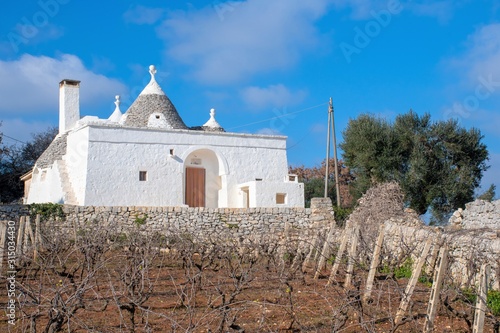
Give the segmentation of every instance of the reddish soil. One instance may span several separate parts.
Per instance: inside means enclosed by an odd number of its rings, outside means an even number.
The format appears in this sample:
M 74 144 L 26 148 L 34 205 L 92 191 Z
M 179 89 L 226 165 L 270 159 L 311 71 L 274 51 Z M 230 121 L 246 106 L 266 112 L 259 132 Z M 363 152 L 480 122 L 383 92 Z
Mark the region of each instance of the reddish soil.
M 262 259 L 253 264 L 245 263 L 241 264 L 234 259 L 221 258 L 204 263 L 199 257 L 189 260 L 167 254 L 160 255 L 147 267 L 137 266 L 140 278 L 132 291 L 127 291 L 125 286 L 127 258 L 117 251 L 107 257 L 107 268 L 98 270 L 95 276 L 83 275 L 71 277 L 56 274 L 57 270 L 32 266 L 19 270 L 16 277 L 18 295 L 21 290 L 29 291 L 38 301 L 23 294 L 18 298 L 15 325 L 8 325 L 5 315 L 1 315 L 0 332 L 36 332 L 44 332 L 50 315 L 56 311 L 67 311 L 72 303 L 83 305 L 72 314 L 66 316 L 60 330 L 66 332 L 306 332 L 422 332 L 430 289 L 427 285 L 418 283 L 404 323 L 399 326 L 394 326 L 394 318 L 408 279 L 397 280 L 380 276 L 374 287 L 371 304 L 361 304 L 360 299 L 363 292 L 363 283 L 366 279 L 366 272 L 359 270 L 355 276 L 358 287 L 347 290 L 342 287 L 344 274 L 340 272 L 334 285 L 326 287 L 329 271 L 325 270 L 324 275 L 317 280 L 313 280 L 311 272 L 304 274 L 298 270 L 292 275 L 290 266 Z M 438 310 L 434 332 L 470 332 L 467 323 L 462 317 L 472 320 L 472 308 L 465 300 L 450 302 L 455 313 L 441 303 Z M 136 305 L 133 325 L 129 311 L 123 306 L 119 309 L 118 304 L 128 304 L 130 299 L 139 295 L 149 295 L 148 299 L 142 303 L 135 298 Z M 7 290 L 4 286 L 0 291 L 0 306 L 5 309 L 7 302 Z M 87 283 L 81 298 L 71 284 Z M 453 299 L 456 295 L 453 290 L 444 288 L 442 299 Z M 493 332 L 493 320 L 487 318 L 485 332 Z

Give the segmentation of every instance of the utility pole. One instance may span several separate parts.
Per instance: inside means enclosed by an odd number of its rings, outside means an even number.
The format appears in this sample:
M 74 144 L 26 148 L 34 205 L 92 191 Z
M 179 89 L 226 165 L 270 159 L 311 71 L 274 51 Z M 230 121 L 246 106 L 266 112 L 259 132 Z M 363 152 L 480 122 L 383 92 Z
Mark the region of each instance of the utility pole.
M 330 135 L 330 131 L 331 125 L 330 127 L 332 115 L 331 101 L 331 97 L 328 111 L 328 115 L 327 136 L 327 145 L 325 169 L 325 175 L 324 194 L 324 198 L 328 198 L 328 189 L 329 169 L 330 147 L 330 141 L 331 143 Z
M 329 166 L 330 152 L 331 132 L 333 135 L 334 157 L 335 178 L 337 206 L 340 207 L 340 191 L 339 182 L 338 167 L 337 150 L 335 129 L 334 114 L 334 110 L 332 101 L 331 97 L 329 102 L 328 117 L 327 143 L 326 165 L 325 180 L 325 187 L 324 196 L 325 198 L 329 195 L 327 194 L 328 190 Z

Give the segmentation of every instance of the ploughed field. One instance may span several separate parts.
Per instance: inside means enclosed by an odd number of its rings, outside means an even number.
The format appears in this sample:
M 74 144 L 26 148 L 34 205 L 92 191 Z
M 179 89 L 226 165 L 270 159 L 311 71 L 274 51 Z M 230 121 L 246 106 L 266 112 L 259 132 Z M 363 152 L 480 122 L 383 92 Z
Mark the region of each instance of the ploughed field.
M 354 273 L 352 287 L 344 288 L 345 268 L 342 264 L 332 284 L 327 286 L 331 265 L 330 260 L 318 279 L 313 278 L 316 267 L 303 265 L 305 254 L 297 251 L 293 244 L 281 245 L 222 240 L 195 242 L 188 236 L 176 236 L 146 235 L 136 232 L 126 235 L 113 235 L 95 231 L 80 231 L 71 237 L 61 235 L 45 236 L 42 247 L 35 252 L 33 248 L 26 249 L 15 275 L 16 295 L 15 323 L 10 325 L 4 313 L 1 317 L 0 332 L 406 332 L 422 332 L 430 293 L 430 281 L 424 277 L 418 283 L 403 321 L 396 326 L 395 317 L 409 277 L 398 273 L 400 268 L 383 266 L 377 274 L 370 301 L 362 302 L 367 272 L 366 266 L 358 262 Z M 474 290 L 455 287 L 445 282 L 434 323 L 434 332 L 469 332 L 473 321 L 475 296 Z M 499 319 L 488 310 L 484 332 L 492 332 Z M 0 304 L 4 310 L 9 300 L 7 287 L 0 289 Z M 5 265 L 1 272 L 5 278 Z

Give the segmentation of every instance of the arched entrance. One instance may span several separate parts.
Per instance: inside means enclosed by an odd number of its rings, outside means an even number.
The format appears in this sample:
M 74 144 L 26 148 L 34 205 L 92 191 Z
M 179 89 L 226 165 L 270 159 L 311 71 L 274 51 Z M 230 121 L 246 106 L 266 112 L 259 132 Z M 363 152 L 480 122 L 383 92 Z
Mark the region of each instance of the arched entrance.
M 191 207 L 202 207 L 217 208 L 219 204 L 219 191 L 222 187 L 222 182 L 219 170 L 219 162 L 216 153 L 209 149 L 198 149 L 191 152 L 184 160 L 184 203 Z

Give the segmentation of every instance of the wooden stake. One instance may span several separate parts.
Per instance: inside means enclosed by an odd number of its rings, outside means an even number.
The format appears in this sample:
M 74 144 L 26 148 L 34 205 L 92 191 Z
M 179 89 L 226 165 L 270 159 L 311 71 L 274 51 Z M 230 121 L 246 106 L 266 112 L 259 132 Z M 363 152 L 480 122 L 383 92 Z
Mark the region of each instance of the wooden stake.
M 355 260 L 357 255 L 357 246 L 358 242 L 359 226 L 356 224 L 354 228 L 351 241 L 351 245 L 349 253 L 347 270 L 346 273 L 346 277 L 344 285 L 345 288 L 349 288 L 352 286 L 352 282 L 354 267 Z
M 327 285 L 327 286 L 333 283 L 340 265 L 343 254 L 347 245 L 348 240 L 349 236 L 349 228 L 345 227 L 342 238 L 341 243 L 336 256 Z
M 22 249 L 23 254 L 27 252 L 26 251 L 28 247 L 29 234 L 28 232 L 31 227 L 30 224 L 30 218 L 31 217 L 27 216 L 25 218 L 25 223 L 23 236 Z
M 40 216 L 41 215 L 37 214 L 35 220 L 35 233 L 33 238 L 34 253 L 33 257 L 35 261 L 37 260 L 38 252 L 38 247 L 39 247 L 41 243 L 40 228 Z
M 35 255 L 34 259 L 36 259 L 36 242 L 35 238 L 31 224 L 31 221 L 29 216 L 26 217 L 25 234 L 25 246 L 28 246 L 28 237 L 31 241 L 31 243 L 34 247 L 34 255 Z
M 21 256 L 24 254 L 23 251 L 23 241 L 25 230 L 25 223 L 26 217 L 21 215 L 19 223 L 17 238 L 16 251 L 16 266 L 19 266 Z
M 2 268 L 3 264 L 4 254 L 5 244 L 7 233 L 7 231 L 8 221 L 3 220 L 1 221 L 0 222 L 0 269 Z
M 319 241 L 319 236 L 316 234 L 311 245 L 310 246 L 309 251 L 303 263 L 302 270 L 304 272 L 306 272 L 309 265 L 311 261 L 311 258 L 316 248 L 317 244 Z
M 479 284 L 478 293 L 476 303 L 473 329 L 473 333 L 483 333 L 484 327 L 485 316 L 487 295 L 487 290 L 488 288 L 487 283 L 488 281 L 487 276 L 487 272 L 489 268 L 487 264 L 483 264 L 480 271 Z
M 40 215 L 38 214 L 36 215 L 35 226 L 35 234 L 37 246 L 42 246 L 42 239 L 40 229 Z
M 424 264 L 432 243 L 432 238 L 428 238 L 427 242 L 426 242 L 422 253 L 415 268 L 414 269 L 411 277 L 403 296 L 395 318 L 395 323 L 396 325 L 400 324 L 407 309 L 410 302 L 410 300 Z
M 382 224 L 379 229 L 379 234 L 375 246 L 373 254 L 369 272 L 366 284 L 366 289 L 363 298 L 363 302 L 367 303 L 370 299 L 374 280 L 377 268 L 380 262 L 380 253 L 382 248 L 384 237 L 385 224 Z
M 434 273 L 433 282 L 428 306 L 426 319 L 424 325 L 424 332 L 429 333 L 433 332 L 434 326 L 434 321 L 439 301 L 439 297 L 441 290 L 444 278 L 446 273 L 448 261 L 448 249 L 446 245 L 440 249 L 435 268 Z
M 333 221 L 331 226 L 325 243 L 322 250 L 318 265 L 317 266 L 316 271 L 314 276 L 314 280 L 318 280 L 321 271 L 325 268 L 326 264 L 326 258 L 329 256 L 332 239 L 336 225 L 335 221 Z
M 436 263 L 438 259 L 438 256 L 440 251 L 440 247 L 437 242 L 434 245 L 432 250 L 430 259 L 429 264 L 426 268 L 425 272 L 427 275 L 431 275 L 433 272 L 434 267 L 437 267 Z M 439 235 L 438 238 L 436 239 L 439 239 Z

